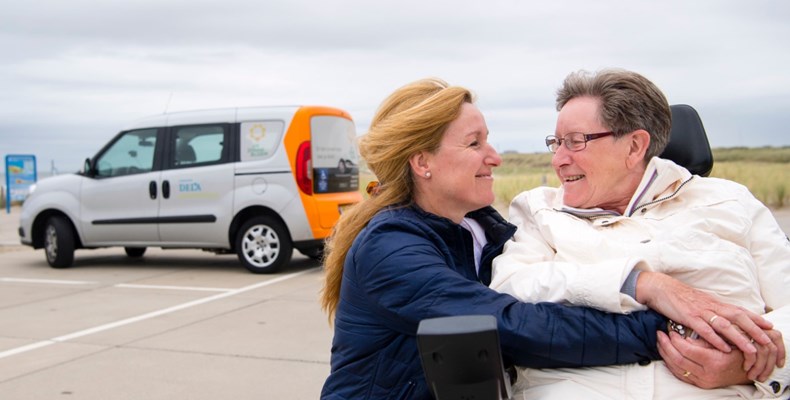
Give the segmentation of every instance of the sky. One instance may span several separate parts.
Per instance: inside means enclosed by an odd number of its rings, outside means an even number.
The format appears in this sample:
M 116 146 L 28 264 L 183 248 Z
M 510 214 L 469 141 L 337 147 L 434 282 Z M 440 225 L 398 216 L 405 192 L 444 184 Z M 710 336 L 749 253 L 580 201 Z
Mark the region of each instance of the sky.
M 40 174 L 74 172 L 121 129 L 137 119 L 166 112 L 223 107 L 311 104 L 339 107 L 351 113 L 359 134 L 364 134 L 379 103 L 396 88 L 420 78 L 437 77 L 472 90 L 491 130 L 489 139 L 499 151 L 544 152 L 543 138 L 555 131 L 554 95 L 565 76 L 574 71 L 622 68 L 639 72 L 659 85 L 671 104 L 686 103 L 698 109 L 713 147 L 790 146 L 790 2 L 761 0 L 638 1 L 414 0 L 233 0 L 223 1 L 141 0 L 112 2 L 95 0 L 32 0 L 24 2 L 0 0 L 0 92 L 0 154 L 35 154 Z

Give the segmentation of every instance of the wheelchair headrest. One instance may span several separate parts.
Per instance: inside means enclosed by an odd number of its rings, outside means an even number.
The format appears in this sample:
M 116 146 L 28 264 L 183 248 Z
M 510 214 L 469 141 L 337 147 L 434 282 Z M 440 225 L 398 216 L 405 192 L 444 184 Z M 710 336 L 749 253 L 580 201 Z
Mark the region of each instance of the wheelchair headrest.
M 682 104 L 670 105 L 672 117 L 671 131 L 669 143 L 659 157 L 671 160 L 687 169 L 694 175 L 706 176 L 710 173 L 713 166 L 713 155 L 701 120 L 695 109 L 688 105 Z

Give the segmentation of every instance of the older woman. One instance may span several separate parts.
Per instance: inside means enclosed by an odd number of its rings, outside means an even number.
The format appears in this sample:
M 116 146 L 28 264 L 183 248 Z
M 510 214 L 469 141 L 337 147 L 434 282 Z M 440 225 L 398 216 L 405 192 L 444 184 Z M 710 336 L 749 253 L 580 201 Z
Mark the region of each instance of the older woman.
M 416 341 L 417 326 L 422 319 L 452 315 L 489 314 L 497 318 L 504 355 L 518 364 L 535 367 L 582 366 L 629 363 L 657 358 L 656 332 L 666 326 L 666 319 L 651 311 L 637 312 L 627 316 L 553 304 L 539 305 L 520 303 L 511 296 L 495 292 L 484 285 L 491 261 L 516 230 L 489 206 L 494 201 L 492 172 L 502 161 L 488 141 L 488 129 L 468 90 L 433 79 L 418 81 L 398 89 L 384 101 L 372 120 L 369 132 L 360 140 L 360 153 L 382 184 L 372 190 L 373 195 L 343 214 L 329 242 L 325 261 L 326 281 L 322 297 L 323 307 L 335 321 L 330 374 L 321 393 L 323 399 L 432 399 L 421 368 Z
M 670 276 L 710 293 L 718 299 L 764 316 L 775 324 L 777 330 L 767 330 L 768 339 L 754 335 L 757 359 L 748 375 L 742 368 L 726 368 L 721 365 L 738 362 L 739 352 L 724 353 L 705 347 L 696 347 L 673 334 L 672 342 L 660 333 L 660 348 L 667 363 L 568 370 L 521 370 L 524 398 L 748 398 L 786 395 L 790 371 L 772 367 L 784 365 L 784 346 L 780 332 L 790 327 L 790 244 L 769 211 L 742 186 L 722 179 L 694 177 L 685 169 L 659 156 L 669 139 L 671 117 L 667 101 L 659 89 L 643 76 L 629 71 L 607 70 L 594 74 L 580 72 L 569 75 L 557 95 L 558 116 L 555 134 L 545 140 L 554 155 L 551 161 L 562 187 L 538 188 L 520 194 L 511 202 L 509 219 L 519 227 L 513 241 L 507 243 L 503 254 L 495 260 L 492 287 L 528 302 L 547 301 L 589 306 L 613 312 L 630 312 L 647 306 L 690 325 L 701 334 L 730 329 L 736 317 L 662 289 L 662 282 Z M 689 384 L 708 388 L 723 387 L 706 391 Z

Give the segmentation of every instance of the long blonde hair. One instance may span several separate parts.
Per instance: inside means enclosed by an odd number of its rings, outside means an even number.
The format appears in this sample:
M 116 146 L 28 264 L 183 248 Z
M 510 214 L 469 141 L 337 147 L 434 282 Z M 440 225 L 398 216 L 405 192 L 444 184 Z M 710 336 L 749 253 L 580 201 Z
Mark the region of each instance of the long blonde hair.
M 338 305 L 345 258 L 354 240 L 359 233 L 379 211 L 390 206 L 411 203 L 414 187 L 409 161 L 412 155 L 423 151 L 434 152 L 438 149 L 447 126 L 458 117 L 462 104 L 473 101 L 473 94 L 463 87 L 451 86 L 439 79 L 423 79 L 401 87 L 384 100 L 371 122 L 369 130 L 359 141 L 360 155 L 381 183 L 376 194 L 364 200 L 342 214 L 326 243 L 324 264 L 325 272 L 325 281 L 321 299 L 322 307 L 332 320 Z

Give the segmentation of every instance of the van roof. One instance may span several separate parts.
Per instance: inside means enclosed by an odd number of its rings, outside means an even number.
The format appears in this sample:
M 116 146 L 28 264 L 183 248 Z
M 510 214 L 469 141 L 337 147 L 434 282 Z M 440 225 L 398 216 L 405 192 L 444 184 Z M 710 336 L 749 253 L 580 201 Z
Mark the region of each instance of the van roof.
M 139 119 L 126 126 L 123 130 L 156 127 L 210 123 L 233 123 L 254 120 L 273 120 L 271 119 L 290 121 L 294 114 L 301 106 L 261 106 L 257 107 L 247 107 L 225 108 L 208 109 L 174 112 L 151 116 Z

